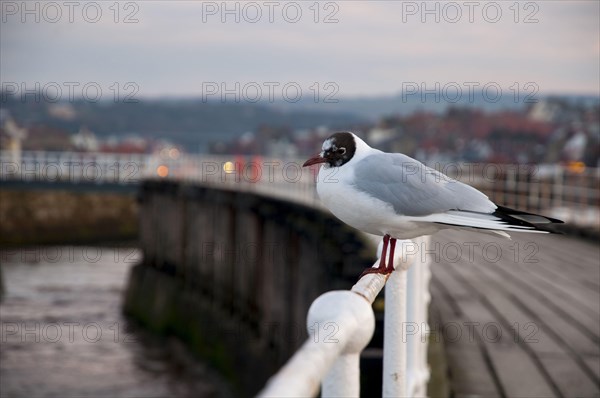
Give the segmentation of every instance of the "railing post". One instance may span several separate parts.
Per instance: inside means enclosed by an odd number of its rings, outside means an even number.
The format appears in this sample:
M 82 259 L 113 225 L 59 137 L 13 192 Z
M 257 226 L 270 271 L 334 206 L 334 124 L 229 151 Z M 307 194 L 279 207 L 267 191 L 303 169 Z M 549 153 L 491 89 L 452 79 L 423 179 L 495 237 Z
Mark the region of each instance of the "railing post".
M 383 382 L 383 390 L 382 392 L 384 397 L 406 397 L 407 346 L 403 330 L 406 326 L 407 308 L 407 269 L 397 268 L 390 276 L 387 282 L 385 290 L 384 335 Z
M 399 248 L 394 259 L 395 271 L 391 273 L 385 288 L 384 338 L 383 383 L 382 393 L 384 397 L 406 397 L 412 395 L 412 391 L 408 391 L 407 373 L 408 369 L 407 362 L 408 358 L 409 342 L 406 335 L 408 319 L 408 303 L 414 304 L 417 294 L 423 293 L 423 287 L 416 280 L 412 281 L 418 284 L 414 288 L 412 297 L 408 297 L 407 281 L 408 277 L 408 270 L 417 259 L 411 256 L 421 252 L 412 240 L 397 240 Z M 413 361 L 416 361 L 416 352 L 413 353 Z M 411 325 L 415 327 L 420 327 L 423 325 Z M 412 340 L 413 345 L 412 350 L 416 351 Z

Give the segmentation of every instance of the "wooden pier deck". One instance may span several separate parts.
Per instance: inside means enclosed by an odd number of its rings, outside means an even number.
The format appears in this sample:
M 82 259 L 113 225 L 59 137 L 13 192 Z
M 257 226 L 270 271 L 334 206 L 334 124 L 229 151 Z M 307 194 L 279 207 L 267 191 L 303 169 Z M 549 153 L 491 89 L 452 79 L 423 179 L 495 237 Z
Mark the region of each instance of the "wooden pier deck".
M 597 244 L 560 235 L 512 234 L 512 241 L 487 235 L 445 231 L 434 236 L 427 255 L 440 257 L 433 259 L 431 287 L 431 338 L 442 340 L 445 347 L 451 397 L 600 397 L 600 249 Z

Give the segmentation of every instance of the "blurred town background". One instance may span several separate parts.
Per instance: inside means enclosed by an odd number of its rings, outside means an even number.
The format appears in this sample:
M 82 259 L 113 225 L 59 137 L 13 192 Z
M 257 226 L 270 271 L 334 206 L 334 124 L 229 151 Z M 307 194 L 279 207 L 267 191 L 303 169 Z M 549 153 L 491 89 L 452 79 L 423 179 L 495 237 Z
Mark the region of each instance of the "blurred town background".
M 374 263 L 376 242 L 343 225 L 322 208 L 314 188 L 316 168 L 299 167 L 334 131 L 352 131 L 383 152 L 402 152 L 484 191 L 495 203 L 566 220 L 557 230 L 567 235 L 515 236 L 513 241 L 490 240 L 477 234 L 439 234 L 434 247 L 492 247 L 500 256 L 491 262 L 487 250 L 448 258 L 446 251 L 411 274 L 409 304 L 415 322 L 431 322 L 433 339 L 425 331 L 409 350 L 423 354 L 408 365 L 413 395 L 450 396 L 597 396 L 600 389 L 600 271 L 597 247 L 600 230 L 600 5 L 597 1 L 507 2 L 410 2 L 324 1 L 318 2 L 2 1 L 0 7 L 0 397 L 74 396 L 215 397 L 255 395 L 307 337 L 305 319 L 310 302 L 327 290 L 350 288 L 363 268 Z M 361 358 L 363 396 L 380 395 L 384 307 L 381 296 L 375 302 L 376 334 Z M 475 325 L 497 326 L 505 338 L 493 340 L 478 326 L 475 341 L 448 338 L 443 325 Z
M 529 103 L 490 103 L 482 97 L 470 104 L 438 103 L 432 95 L 414 98 L 401 96 L 365 99 L 346 99 L 337 104 L 325 104 L 317 109 L 299 106 L 292 108 L 289 103 L 275 104 L 233 104 L 200 100 L 157 100 L 134 103 L 90 103 L 83 101 L 55 103 L 47 101 L 41 93 L 22 95 L 3 92 L 0 137 L 4 150 L 17 146 L 23 151 L 58 151 L 157 154 L 162 150 L 175 148 L 180 153 L 202 154 L 257 155 L 273 158 L 297 159 L 312 154 L 329 135 L 340 130 L 354 131 L 382 151 L 401 152 L 425 162 L 461 162 L 511 164 L 561 164 L 576 170 L 598 167 L 600 159 L 600 103 L 596 96 L 545 96 L 531 99 Z

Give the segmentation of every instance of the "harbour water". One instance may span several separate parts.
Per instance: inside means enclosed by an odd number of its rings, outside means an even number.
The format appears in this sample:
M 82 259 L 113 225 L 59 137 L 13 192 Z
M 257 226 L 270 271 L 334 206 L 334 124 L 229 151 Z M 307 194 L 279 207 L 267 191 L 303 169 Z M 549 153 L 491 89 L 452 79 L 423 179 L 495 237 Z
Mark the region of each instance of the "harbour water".
M 140 253 L 136 248 L 72 247 L 47 247 L 0 251 L 4 286 L 4 293 L 0 308 L 0 397 L 231 397 L 229 386 L 208 366 L 190 355 L 180 343 L 173 339 L 159 339 L 141 330 L 121 314 L 122 295 L 130 268 L 140 260 Z

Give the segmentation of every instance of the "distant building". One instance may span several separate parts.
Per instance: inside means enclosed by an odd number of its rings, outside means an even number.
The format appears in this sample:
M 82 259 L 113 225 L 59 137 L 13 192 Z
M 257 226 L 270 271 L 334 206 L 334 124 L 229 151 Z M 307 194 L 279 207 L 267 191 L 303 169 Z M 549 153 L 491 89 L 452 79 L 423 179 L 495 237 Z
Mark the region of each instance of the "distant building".
M 561 110 L 561 105 L 557 102 L 546 99 L 543 99 L 534 104 L 533 104 L 529 110 L 528 115 L 529 119 L 536 121 L 545 122 L 549 123 L 558 120 L 560 116 Z
M 587 135 L 582 131 L 578 131 L 570 138 L 569 138 L 565 144 L 563 151 L 566 160 L 571 161 L 579 161 L 583 160 L 587 145 L 588 141 Z
M 165 141 L 152 142 L 142 137 L 134 135 L 130 135 L 123 138 L 120 138 L 116 136 L 110 136 L 103 141 L 99 141 L 99 151 L 111 153 L 151 153 L 149 152 L 157 153 L 164 148 L 173 146 L 173 145 Z
M 8 150 L 10 153 L 12 162 L 19 164 L 21 161 L 22 145 L 23 140 L 27 137 L 27 130 L 18 126 L 16 122 L 10 116 L 4 115 L 2 127 L 2 148 Z
M 81 127 L 79 132 L 71 136 L 71 142 L 78 150 L 90 152 L 94 152 L 99 150 L 100 146 L 99 142 L 94 133 L 86 127 Z
M 75 119 L 77 115 L 76 111 L 72 104 L 68 103 L 60 103 L 58 104 L 50 104 L 48 107 L 48 114 L 54 118 L 63 120 L 67 121 L 71 121 Z

